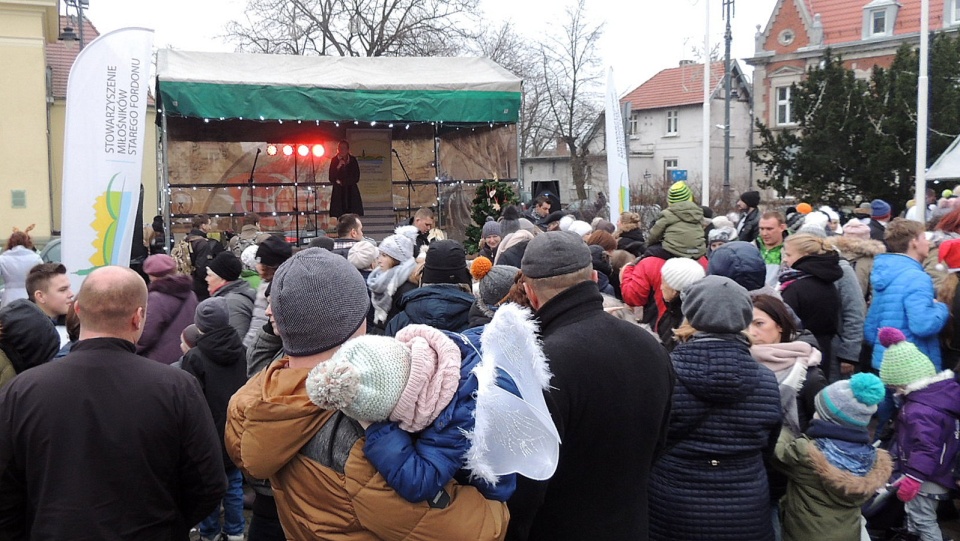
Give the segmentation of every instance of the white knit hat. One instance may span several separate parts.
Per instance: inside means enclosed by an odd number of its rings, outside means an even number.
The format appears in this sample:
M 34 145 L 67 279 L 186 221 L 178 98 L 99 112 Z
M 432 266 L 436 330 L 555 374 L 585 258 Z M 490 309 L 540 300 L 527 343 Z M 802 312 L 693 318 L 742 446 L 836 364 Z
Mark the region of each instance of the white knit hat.
M 576 220 L 569 225 L 569 231 L 571 231 L 582 237 L 592 232 L 592 227 L 587 222 Z
M 560 218 L 559 223 L 559 229 L 562 231 L 568 231 L 572 223 L 576 220 L 574 216 L 568 214 Z
M 678 257 L 667 260 L 664 264 L 661 270 L 662 279 L 671 288 L 679 292 L 688 286 L 704 278 L 705 272 L 701 264 L 692 259 Z
M 379 255 L 379 250 L 371 241 L 363 240 L 355 243 L 350 249 L 347 256 L 348 261 L 352 264 L 359 270 L 370 270 Z
M 402 263 L 414 257 L 413 251 L 414 249 L 414 244 L 406 235 L 395 234 L 385 238 L 379 245 L 379 251 L 399 262 Z

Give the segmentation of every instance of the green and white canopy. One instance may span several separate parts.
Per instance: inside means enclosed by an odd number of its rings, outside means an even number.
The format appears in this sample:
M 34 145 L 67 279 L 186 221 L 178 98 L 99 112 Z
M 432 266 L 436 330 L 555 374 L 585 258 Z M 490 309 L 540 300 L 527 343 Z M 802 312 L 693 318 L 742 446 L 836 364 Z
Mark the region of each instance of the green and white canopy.
M 372 57 L 344 57 L 192 52 L 164 49 L 159 51 L 157 66 L 157 94 L 164 115 L 216 119 L 331 121 L 353 120 L 387 122 L 516 123 L 519 117 L 522 81 L 489 59 L 472 57 Z

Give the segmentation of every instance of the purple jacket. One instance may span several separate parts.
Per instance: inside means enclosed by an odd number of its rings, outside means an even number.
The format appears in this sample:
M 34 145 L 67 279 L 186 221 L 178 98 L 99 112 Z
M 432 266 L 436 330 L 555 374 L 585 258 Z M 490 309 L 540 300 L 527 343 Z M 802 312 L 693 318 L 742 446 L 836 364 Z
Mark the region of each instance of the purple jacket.
M 137 354 L 167 364 L 175 363 L 182 355 L 180 347 L 180 335 L 185 328 L 193 323 L 198 300 L 192 289 L 192 280 L 190 276 L 176 275 L 153 281 L 149 286 L 146 323 L 141 337 L 137 345 Z
M 956 458 L 960 448 L 960 384 L 955 380 L 953 371 L 947 370 L 935 376 L 908 386 L 909 393 L 904 397 L 904 404 L 899 413 L 896 434 L 898 447 L 897 456 L 901 473 L 909 474 L 923 481 L 931 481 L 947 488 L 954 488 L 953 470 Z

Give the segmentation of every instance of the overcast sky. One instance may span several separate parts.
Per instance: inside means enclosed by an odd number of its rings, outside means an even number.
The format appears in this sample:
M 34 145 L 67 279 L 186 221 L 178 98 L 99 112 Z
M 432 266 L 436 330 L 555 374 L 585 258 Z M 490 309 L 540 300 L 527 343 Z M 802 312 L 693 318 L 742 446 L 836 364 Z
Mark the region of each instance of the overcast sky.
M 613 66 L 618 91 L 622 93 L 632 89 L 665 68 L 675 67 L 683 59 L 691 59 L 693 47 L 703 48 L 705 0 L 587 0 L 587 13 L 592 20 L 606 22 L 600 50 L 604 66 Z M 163 2 L 147 2 L 127 0 L 90 0 L 90 8 L 85 13 L 101 33 L 129 26 L 140 26 L 155 29 L 155 47 L 172 46 L 181 50 L 212 51 L 233 51 L 232 47 L 219 38 L 227 22 L 241 17 L 246 0 L 167 0 Z M 518 30 L 534 39 L 553 24 L 562 24 L 565 3 L 554 0 L 479 0 L 489 19 L 497 21 L 512 19 Z M 756 25 L 765 27 L 777 0 L 736 0 L 736 11 L 733 21 L 732 57 L 742 59 L 753 56 Z M 722 0 L 711 0 L 711 41 L 722 46 L 724 23 L 721 17 Z M 749 75 L 750 68 L 741 62 Z

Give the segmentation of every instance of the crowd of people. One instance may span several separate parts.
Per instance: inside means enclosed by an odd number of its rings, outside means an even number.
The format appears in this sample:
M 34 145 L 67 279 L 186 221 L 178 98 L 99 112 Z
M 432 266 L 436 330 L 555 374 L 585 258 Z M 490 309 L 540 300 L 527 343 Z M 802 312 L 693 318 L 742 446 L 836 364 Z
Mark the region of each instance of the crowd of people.
M 161 221 L 147 227 L 144 278 L 127 268 L 107 267 L 92 271 L 74 297 L 64 265 L 39 261 L 27 230 L 13 232 L 0 259 L 5 288 L 0 309 L 0 539 L 187 539 L 193 528 L 202 539 L 450 539 L 857 540 L 890 534 L 941 541 L 937 515 L 960 479 L 960 380 L 952 370 L 959 359 L 960 212 L 950 194 L 928 199 L 929 222 L 894 217 L 890 203 L 877 199 L 844 212 L 803 203 L 786 208 L 762 204 L 760 192 L 744 192 L 731 216 L 714 216 L 683 182 L 676 182 L 656 222 L 646 225 L 635 212 L 587 222 L 540 196 L 526 212 L 511 206 L 482 224 L 478 254 L 439 233 L 431 209 L 423 209 L 379 243 L 364 236 L 360 214 L 339 215 L 336 238 L 319 237 L 303 250 L 260 230 L 258 215 L 246 215 L 240 233 L 226 244 L 207 236 L 215 226 L 205 214 L 194 217 L 190 230 L 168 253 Z M 483 397 L 495 387 L 502 392 L 501 404 L 542 401 L 545 411 L 495 428 L 498 441 L 537 462 L 536 467 L 497 470 L 476 433 L 489 429 Z M 536 386 L 523 374 L 486 365 L 483 360 L 510 353 L 531 363 Z M 244 484 L 253 492 L 249 525 L 244 516 Z M 551 433 L 560 441 L 555 457 L 550 450 Z

